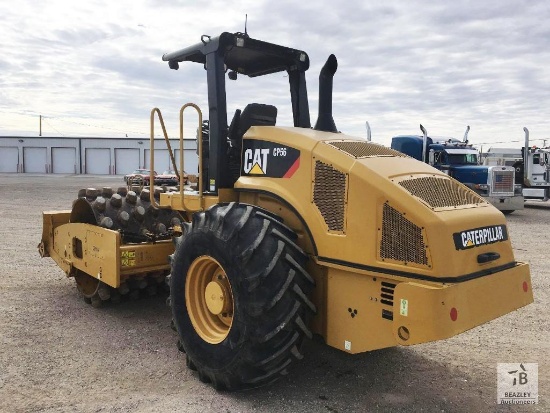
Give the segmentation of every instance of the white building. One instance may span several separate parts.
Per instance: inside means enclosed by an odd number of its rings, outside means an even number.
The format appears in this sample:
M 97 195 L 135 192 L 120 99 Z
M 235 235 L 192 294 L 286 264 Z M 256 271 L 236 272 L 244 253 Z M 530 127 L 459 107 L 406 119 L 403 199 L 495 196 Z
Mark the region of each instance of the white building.
M 150 168 L 150 139 L 128 138 L 102 138 L 34 137 L 0 136 L 0 172 L 27 173 L 84 174 L 123 175 L 137 168 Z M 155 139 L 154 148 L 154 169 L 160 173 L 167 169 L 172 169 L 169 153 L 164 139 Z M 196 174 L 198 169 L 198 156 L 196 152 L 196 140 L 187 138 L 184 142 L 184 169 L 187 173 Z M 176 163 L 179 169 L 179 139 L 170 139 L 170 144 L 174 153 Z

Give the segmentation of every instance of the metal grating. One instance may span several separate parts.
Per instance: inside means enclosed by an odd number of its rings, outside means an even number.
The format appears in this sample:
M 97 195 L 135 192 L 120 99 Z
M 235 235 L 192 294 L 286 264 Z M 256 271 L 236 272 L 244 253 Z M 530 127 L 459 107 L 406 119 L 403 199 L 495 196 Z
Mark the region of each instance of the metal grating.
M 380 257 L 383 259 L 390 259 L 403 262 L 410 262 L 428 266 L 428 259 L 422 229 L 408 220 L 398 211 L 386 203 L 383 208 L 382 227 L 382 234 L 380 246 Z
M 414 196 L 419 198 L 432 208 L 454 207 L 466 205 L 483 204 L 487 203 L 483 198 L 465 186 L 450 178 L 442 177 L 422 177 L 402 181 L 398 183 Z
M 344 231 L 345 213 L 345 199 L 347 175 L 320 161 L 316 161 L 315 168 L 315 179 L 313 191 L 313 200 L 320 212 L 327 225 L 329 230 L 336 231 Z
M 409 157 L 406 155 L 393 149 L 377 144 L 366 141 L 335 141 L 328 144 L 346 153 L 352 157 L 357 158 L 386 156 Z
M 493 169 L 492 171 L 493 175 L 492 180 L 492 186 L 491 190 L 492 194 L 514 194 L 515 174 L 515 170 L 499 170 Z

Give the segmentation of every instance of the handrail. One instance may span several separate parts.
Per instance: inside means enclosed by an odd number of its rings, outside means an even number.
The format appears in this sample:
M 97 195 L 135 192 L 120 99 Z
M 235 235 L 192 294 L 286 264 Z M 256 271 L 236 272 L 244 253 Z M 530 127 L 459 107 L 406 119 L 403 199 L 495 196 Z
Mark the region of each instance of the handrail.
M 188 107 L 192 107 L 197 111 L 198 117 L 198 160 L 199 164 L 198 179 L 199 201 L 199 210 L 192 210 L 186 207 L 185 202 L 185 198 L 182 191 L 182 205 L 185 210 L 191 212 L 203 210 L 203 166 L 202 162 L 203 158 L 202 121 L 202 112 L 196 103 L 185 103 L 180 110 L 180 175 L 180 186 L 182 189 L 181 182 L 183 182 L 184 164 L 183 130 L 183 116 L 184 110 Z
M 154 130 L 154 115 L 157 113 L 163 132 L 175 173 L 179 176 L 179 181 L 180 191 L 182 198 L 182 205 L 184 209 L 189 212 L 201 211 L 204 209 L 203 204 L 203 184 L 202 169 L 203 171 L 202 158 L 203 145 L 202 138 L 202 113 L 199 107 L 195 104 L 191 103 L 187 103 L 180 108 L 180 154 L 179 173 L 175 160 L 161 112 L 158 108 L 151 109 L 150 124 L 150 198 L 151 205 L 155 208 L 170 208 L 170 206 L 162 206 L 157 203 L 154 197 L 155 193 L 154 188 L 154 139 L 155 135 Z M 188 107 L 192 107 L 198 112 L 198 136 L 199 158 L 198 184 L 199 192 L 199 209 L 195 210 L 189 208 L 185 205 L 184 186 L 184 167 L 183 122 L 183 112 Z
M 169 153 L 174 166 L 175 166 L 175 161 L 163 119 L 162 115 L 159 109 L 155 107 L 151 110 L 150 123 L 150 179 L 149 183 L 150 187 L 150 201 L 152 206 L 157 209 L 162 208 L 169 208 L 169 206 L 161 207 L 156 201 L 154 197 L 155 193 L 154 178 L 154 141 L 155 137 L 154 128 L 154 114 L 157 113 L 160 121 L 166 143 L 169 150 Z M 175 170 L 176 174 L 177 172 L 176 168 Z

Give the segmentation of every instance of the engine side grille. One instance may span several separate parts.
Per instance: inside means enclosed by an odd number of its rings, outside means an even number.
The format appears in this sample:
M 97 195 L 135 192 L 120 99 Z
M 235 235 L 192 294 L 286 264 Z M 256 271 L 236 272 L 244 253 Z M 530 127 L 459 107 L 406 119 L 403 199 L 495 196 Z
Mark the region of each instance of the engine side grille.
M 496 168 L 492 168 L 492 178 L 491 193 L 497 195 L 501 194 L 504 195 L 513 195 L 514 193 L 515 170 L 499 170 Z
M 315 179 L 313 191 L 313 200 L 320 212 L 330 231 L 344 231 L 345 223 L 345 201 L 347 181 L 347 175 L 335 169 L 331 166 L 321 161 L 316 161 L 315 166 Z
M 410 262 L 428 266 L 428 258 L 425 244 L 422 229 L 407 219 L 398 211 L 386 203 L 383 208 L 382 227 L 382 233 L 380 245 L 380 257 L 383 259 L 390 259 L 403 262 Z
M 328 143 L 330 145 L 344 152 L 352 157 L 357 158 L 387 156 L 407 157 L 407 155 L 393 149 L 377 144 L 365 141 L 336 141 Z
M 483 198 L 471 190 L 451 178 L 439 177 L 420 177 L 399 182 L 399 184 L 414 196 L 419 198 L 432 208 L 437 208 L 454 207 L 466 205 L 484 204 L 488 203 Z

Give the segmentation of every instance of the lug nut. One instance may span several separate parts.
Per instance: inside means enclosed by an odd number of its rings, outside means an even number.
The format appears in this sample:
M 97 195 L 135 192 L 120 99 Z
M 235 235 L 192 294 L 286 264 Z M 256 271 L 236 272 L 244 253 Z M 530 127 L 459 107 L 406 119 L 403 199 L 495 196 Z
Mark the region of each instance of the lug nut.
M 113 194 L 113 189 L 110 187 L 103 187 L 102 190 L 102 196 L 105 198 L 110 198 Z
M 150 198 L 150 191 L 147 189 L 143 189 L 140 194 L 140 199 L 143 201 L 149 202 Z
M 166 226 L 162 223 L 156 223 L 154 226 L 154 228 L 155 232 L 159 234 L 167 232 L 166 231 Z
M 94 200 L 98 195 L 98 190 L 95 188 L 87 188 L 86 191 L 86 198 L 88 198 L 90 200 Z
M 99 308 L 102 306 L 103 302 L 99 296 L 95 295 L 91 297 L 91 305 L 95 308 Z
M 110 288 L 106 284 L 102 284 L 98 290 L 98 295 L 100 298 L 100 299 L 104 301 L 109 300 L 109 299 L 111 296 Z
M 130 219 L 130 216 L 128 212 L 123 210 L 118 213 L 118 219 L 120 222 L 122 226 L 127 226 Z
M 109 217 L 103 217 L 100 222 L 100 226 L 105 228 L 109 229 L 113 227 L 113 220 Z
M 118 288 L 118 292 L 122 295 L 125 295 L 129 293 L 130 289 L 126 283 L 124 282 L 122 282 Z
M 93 208 L 101 212 L 103 212 L 104 211 L 106 206 L 106 202 L 105 198 L 101 197 L 97 197 L 96 199 L 93 203 Z
M 133 191 L 129 191 L 126 196 L 126 202 L 131 203 L 129 204 L 135 205 L 137 201 L 137 194 Z
M 121 195 L 117 193 L 112 196 L 110 200 L 110 203 L 113 207 L 118 208 L 122 205 L 122 197 Z
M 134 210 L 133 213 L 135 218 L 140 222 L 141 222 L 144 220 L 146 211 L 145 212 L 145 208 L 141 206 L 137 206 Z

